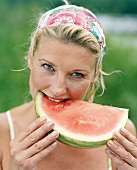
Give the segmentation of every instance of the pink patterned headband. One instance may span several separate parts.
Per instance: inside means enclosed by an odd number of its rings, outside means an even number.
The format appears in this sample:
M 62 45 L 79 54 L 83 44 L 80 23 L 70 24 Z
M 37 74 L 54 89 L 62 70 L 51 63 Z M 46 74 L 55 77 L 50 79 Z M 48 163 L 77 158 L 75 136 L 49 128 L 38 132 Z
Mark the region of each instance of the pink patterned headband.
M 106 50 L 105 36 L 102 28 L 101 25 L 94 14 L 90 11 L 87 9 L 73 5 L 65 5 L 58 7 L 51 10 L 43 14 L 39 21 L 37 29 L 42 28 L 46 27 L 44 26 L 50 25 L 54 23 L 67 24 L 74 24 L 79 26 L 87 30 L 93 34 L 99 42 L 102 56 L 102 59 L 105 54 Z

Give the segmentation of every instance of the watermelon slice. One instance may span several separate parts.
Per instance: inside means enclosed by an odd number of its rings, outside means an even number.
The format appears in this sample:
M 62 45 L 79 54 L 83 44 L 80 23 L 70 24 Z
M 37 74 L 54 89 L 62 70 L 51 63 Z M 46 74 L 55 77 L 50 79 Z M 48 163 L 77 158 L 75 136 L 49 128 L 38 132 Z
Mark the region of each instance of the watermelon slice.
M 36 111 L 38 117 L 45 116 L 47 117 L 47 120 L 52 120 L 55 124 L 54 130 L 58 131 L 59 135 L 58 140 L 63 143 L 69 145 L 73 147 L 81 148 L 85 148 L 98 147 L 106 144 L 107 141 L 112 138 L 114 130 L 115 131 L 119 131 L 120 128 L 125 126 L 128 118 L 128 109 L 119 108 L 110 106 L 105 106 L 98 104 L 77 100 L 69 100 L 65 102 L 57 102 L 49 100 L 46 95 L 45 96 L 42 92 L 38 92 L 36 95 L 36 99 L 35 103 Z

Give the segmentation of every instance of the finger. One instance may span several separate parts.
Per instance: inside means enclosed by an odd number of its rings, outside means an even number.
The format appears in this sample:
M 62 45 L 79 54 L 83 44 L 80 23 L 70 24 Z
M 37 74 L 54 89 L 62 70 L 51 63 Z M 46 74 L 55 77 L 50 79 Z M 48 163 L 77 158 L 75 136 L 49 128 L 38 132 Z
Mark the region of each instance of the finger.
M 132 165 L 130 165 L 119 157 L 117 156 L 112 152 L 108 149 L 105 150 L 107 156 L 117 165 L 120 170 L 136 170 L 132 167 L 130 166 Z
M 129 152 L 135 157 L 137 158 L 137 153 L 136 138 L 134 136 L 127 131 L 124 130 L 125 132 L 121 134 L 119 132 L 115 132 L 114 135 L 114 140 L 115 140 L 120 144 Z
M 47 147 L 43 150 L 40 152 L 39 152 L 32 157 L 28 159 L 26 160 L 28 160 L 27 163 L 29 164 L 33 164 L 33 167 L 35 167 L 38 163 L 40 161 L 43 159 L 54 150 L 57 146 L 57 141 L 56 141 L 51 144 L 47 146 L 49 147 Z
M 132 166 L 133 167 L 137 166 L 136 165 L 136 160 L 134 156 L 129 152 L 123 148 L 117 143 L 113 142 L 115 141 L 109 140 L 107 143 L 108 147 L 110 150 L 111 151 L 121 159 L 125 162 L 126 162 Z
M 47 120 L 45 116 L 42 117 L 37 119 L 34 121 L 34 122 L 27 126 L 25 130 L 17 136 L 14 140 L 16 142 L 20 142 L 25 138 L 31 133 L 38 128 L 44 124 Z
M 136 148 L 137 146 L 137 138 L 133 135 L 126 129 L 125 128 L 121 128 L 120 131 L 121 134 L 128 140 L 135 144 Z
M 37 129 L 30 134 L 20 143 L 20 147 L 22 150 L 27 148 L 31 146 L 31 145 L 35 143 L 44 137 L 47 133 L 53 129 L 54 125 L 55 124 L 51 121 L 50 121 L 48 122 L 47 122 Z
M 50 150 L 49 152 L 48 146 L 51 145 L 53 144 L 51 143 L 54 143 L 53 145 L 54 147 L 55 143 L 54 144 L 55 141 L 59 135 L 57 131 L 54 131 L 52 132 L 47 136 L 31 146 L 31 147 L 27 149 L 24 156 L 25 158 L 29 158 L 36 154 L 37 154 L 42 151 L 42 153 L 44 149 L 45 150 L 44 152 L 45 156 L 49 154 Z

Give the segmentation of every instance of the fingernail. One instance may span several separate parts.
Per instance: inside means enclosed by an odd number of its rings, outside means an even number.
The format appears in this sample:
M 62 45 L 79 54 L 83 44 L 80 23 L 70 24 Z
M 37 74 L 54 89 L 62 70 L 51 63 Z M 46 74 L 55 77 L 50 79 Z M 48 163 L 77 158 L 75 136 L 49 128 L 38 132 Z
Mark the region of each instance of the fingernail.
M 55 124 L 51 121 L 49 121 L 47 124 L 48 127 L 51 127 Z
M 57 142 L 56 141 L 52 143 L 52 147 L 56 147 L 57 146 Z
M 108 140 L 108 144 L 111 146 L 115 144 L 114 143 L 111 139 L 109 142 Z
M 120 130 L 122 133 L 126 133 L 126 129 L 125 128 L 121 128 Z
M 50 134 L 54 137 L 58 137 L 59 135 L 57 131 L 54 131 Z
M 114 135 L 114 137 L 119 138 L 120 136 L 119 132 L 115 132 Z
M 46 121 L 46 117 L 44 116 L 40 118 L 41 123 L 42 122 L 45 122 Z

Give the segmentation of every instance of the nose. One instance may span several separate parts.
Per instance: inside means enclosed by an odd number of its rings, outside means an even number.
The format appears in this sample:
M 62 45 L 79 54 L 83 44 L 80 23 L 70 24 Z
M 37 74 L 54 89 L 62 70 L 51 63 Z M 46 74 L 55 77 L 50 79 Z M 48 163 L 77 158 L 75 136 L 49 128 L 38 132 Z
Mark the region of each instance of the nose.
M 60 75 L 56 76 L 56 77 L 53 83 L 52 84 L 52 89 L 51 89 L 53 94 L 55 97 L 59 97 L 63 96 L 66 92 L 67 90 L 66 79 L 63 75 Z

